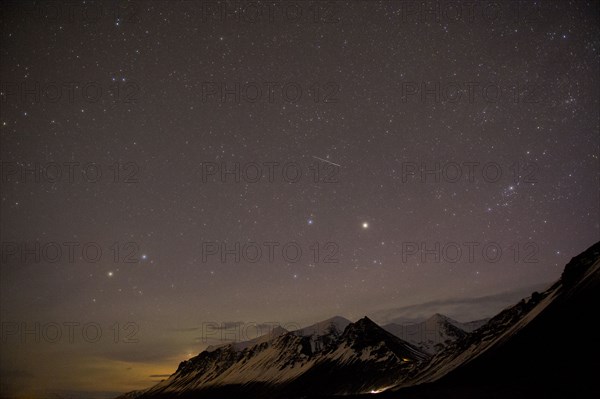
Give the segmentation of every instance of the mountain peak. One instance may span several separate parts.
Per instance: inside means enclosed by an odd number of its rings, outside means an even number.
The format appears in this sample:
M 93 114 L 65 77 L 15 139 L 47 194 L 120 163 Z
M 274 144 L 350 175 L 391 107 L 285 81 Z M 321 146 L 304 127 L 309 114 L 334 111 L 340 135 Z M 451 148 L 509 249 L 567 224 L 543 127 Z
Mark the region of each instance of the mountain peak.
M 340 324 L 346 323 L 350 325 L 351 321 L 341 316 L 334 316 L 323 321 L 322 323 L 329 322 L 329 323 Z
M 431 319 L 438 319 L 447 320 L 450 319 L 446 316 L 442 314 L 438 313 L 434 313 L 430 318 Z
M 378 325 L 376 323 L 366 316 L 365 316 L 360 319 L 354 323 L 349 324 L 347 328 L 346 327 L 346 331 L 351 330 L 358 331 L 381 330 L 381 327 Z
M 341 334 L 347 326 L 351 324 L 351 321 L 343 317 L 339 316 L 335 316 L 330 318 L 306 327 L 304 327 L 294 331 L 296 335 L 304 336 L 308 336 L 313 335 L 319 336 L 331 333 L 333 331 Z
M 446 324 L 448 323 L 456 326 L 457 325 L 461 324 L 461 323 L 449 317 L 439 313 L 435 313 L 424 322 L 428 324 L 433 322 L 434 323 L 439 323 Z
M 378 325 L 376 323 L 366 316 L 364 316 L 355 323 L 368 324 Z
M 374 322 L 366 316 L 353 323 L 349 324 L 346 328 L 343 335 L 349 339 L 360 337 L 369 341 L 381 339 L 383 337 L 388 335 L 389 333 Z
M 407 388 L 416 394 L 421 392 L 428 398 L 439 389 L 444 396 L 465 397 L 464 393 L 477 393 L 476 397 L 483 397 L 492 390 L 503 389 L 506 397 L 513 397 L 523 383 L 529 384 L 524 392 L 536 394 L 549 380 L 556 385 L 546 389 L 551 394 L 565 386 L 567 391 L 559 391 L 561 397 L 574 396 L 570 390 L 585 381 L 593 390 L 596 367 L 588 367 L 589 362 L 600 358 L 595 329 L 590 328 L 574 329 L 574 325 L 587 318 L 590 306 L 599 303 L 600 283 L 600 244 L 596 244 L 583 254 L 573 259 L 566 268 L 562 279 L 532 300 L 524 300 L 504 310 L 472 333 L 468 333 L 465 326 L 482 322 L 461 323 L 438 313 L 419 323 L 404 326 L 399 330 L 381 328 L 366 316 L 353 323 L 338 315 L 303 329 L 309 333 L 276 331 L 274 335 L 283 333 L 270 341 L 268 335 L 243 350 L 235 350 L 234 345 L 227 345 L 213 352 L 207 351 L 180 364 L 175 374 L 141 394 L 140 399 L 240 397 L 249 398 L 280 397 L 300 398 L 318 395 L 341 395 Z M 585 342 L 585 350 L 551 350 L 558 342 Z M 423 333 L 418 347 L 407 341 L 414 333 Z M 424 352 L 440 346 L 444 348 L 432 357 Z M 137 392 L 121 399 L 139 398 Z M 587 387 L 575 393 L 583 393 Z

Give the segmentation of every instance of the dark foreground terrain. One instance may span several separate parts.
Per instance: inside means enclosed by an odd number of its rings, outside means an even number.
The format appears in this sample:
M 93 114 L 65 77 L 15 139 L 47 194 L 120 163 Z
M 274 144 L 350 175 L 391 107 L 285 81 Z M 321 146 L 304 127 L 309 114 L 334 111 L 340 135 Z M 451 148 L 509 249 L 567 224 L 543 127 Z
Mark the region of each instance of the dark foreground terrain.
M 126 394 L 120 398 L 158 399 L 177 398 L 187 399 L 276 398 L 399 398 L 403 399 L 432 398 L 490 399 L 499 398 L 600 398 L 600 340 L 596 322 L 600 309 L 600 242 L 567 263 L 560 279 L 545 292 L 535 293 L 503 311 L 476 330 L 455 341 L 439 353 L 430 356 L 412 345 L 388 333 L 367 318 L 348 324 L 342 331 L 332 324 L 325 334 L 302 335 L 296 332 L 285 332 L 279 336 L 241 350 L 226 346 L 210 352 L 205 352 L 183 363 L 169 379 L 145 391 Z

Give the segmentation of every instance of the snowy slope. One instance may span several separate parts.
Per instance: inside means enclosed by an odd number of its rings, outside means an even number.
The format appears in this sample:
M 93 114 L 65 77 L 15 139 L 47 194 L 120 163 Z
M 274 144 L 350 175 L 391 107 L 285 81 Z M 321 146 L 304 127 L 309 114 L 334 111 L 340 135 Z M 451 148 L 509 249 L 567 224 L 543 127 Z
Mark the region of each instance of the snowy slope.
M 466 397 L 478 397 L 485 389 L 513 397 L 527 397 L 533 392 L 544 392 L 552 397 L 598 397 L 589 394 L 590 390 L 600 394 L 596 373 L 600 368 L 600 342 L 595 331 L 588 322 L 591 315 L 597 314 L 600 307 L 600 242 L 574 258 L 567 264 L 560 280 L 542 293 L 535 293 L 501 312 L 486 324 L 463 339 L 457 341 L 433 357 L 429 363 L 400 385 L 404 387 L 420 384 L 425 386 L 408 389 L 401 392 L 417 392 L 421 395 L 431 391 L 431 396 L 415 396 L 420 397 L 437 397 L 449 392 L 459 392 Z
M 246 398 L 304 398 L 364 394 L 381 393 L 383 398 L 421 398 L 458 397 L 463 398 L 600 397 L 597 373 L 600 368 L 600 341 L 593 320 L 600 307 L 600 242 L 567 263 L 560 280 L 543 292 L 535 293 L 503 311 L 478 328 L 481 322 L 461 323 L 438 314 L 423 322 L 423 328 L 432 330 L 446 346 L 432 357 L 414 345 L 393 335 L 365 317 L 354 323 L 338 316 L 293 332 L 279 330 L 251 341 L 212 348 L 180 364 L 176 372 L 164 381 L 142 393 L 137 392 L 123 398 L 157 399 Z
M 416 346 L 423 351 L 430 354 L 438 353 L 451 343 L 459 339 L 463 338 L 469 333 L 485 324 L 490 319 L 474 321 L 467 323 L 462 323 L 440 314 L 436 313 L 425 321 L 418 323 L 404 324 L 392 323 L 382 326 L 386 330 L 398 337 Z
M 351 323 L 345 319 L 337 317 L 296 331 L 283 333 L 274 337 L 259 337 L 251 343 L 231 344 L 214 348 L 180 364 L 176 372 L 167 379 L 144 392 L 139 398 L 163 398 L 181 395 L 199 395 L 203 393 L 211 397 L 218 396 L 221 391 L 250 384 L 261 387 L 255 396 L 261 396 L 268 391 L 271 398 L 291 390 L 295 392 L 304 391 L 310 395 L 318 392 L 337 393 L 370 392 L 374 387 L 389 386 L 397 383 L 418 365 L 427 360 L 428 356 L 415 347 L 399 339 L 381 328 L 367 318 Z M 353 374 L 361 378 L 350 378 Z
M 239 351 L 246 349 L 252 346 L 272 340 L 277 337 L 288 332 L 287 330 L 279 326 L 276 326 L 269 331 L 269 333 L 263 335 L 247 341 L 223 343 L 219 345 L 212 345 L 206 348 L 206 351 L 211 352 L 217 349 L 226 347 L 227 346 L 231 346 L 232 349 Z

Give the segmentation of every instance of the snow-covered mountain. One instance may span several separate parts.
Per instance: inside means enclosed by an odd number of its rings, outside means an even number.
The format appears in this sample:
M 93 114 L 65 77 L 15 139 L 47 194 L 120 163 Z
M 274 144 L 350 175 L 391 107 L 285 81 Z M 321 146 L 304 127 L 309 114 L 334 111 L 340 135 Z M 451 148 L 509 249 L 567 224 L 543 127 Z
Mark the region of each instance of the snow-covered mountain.
M 560 279 L 544 292 L 537 292 L 501 312 L 482 327 L 462 339 L 457 340 L 435 356 L 412 376 L 399 385 L 405 388 L 389 397 L 416 398 L 458 397 L 465 398 L 495 397 L 502 398 L 546 397 L 551 398 L 582 397 L 600 397 L 600 386 L 597 382 L 597 372 L 600 368 L 600 341 L 592 320 L 600 308 L 600 242 L 572 259 L 566 266 Z M 390 390 L 395 392 L 399 386 Z
M 181 363 L 173 375 L 143 393 L 141 399 L 205 395 L 209 397 L 230 397 L 243 393 L 244 397 L 286 397 L 290 395 L 341 394 L 369 392 L 382 386 L 390 386 L 401 382 L 404 376 L 415 369 L 429 357 L 417 348 L 387 332 L 366 317 L 354 323 L 338 316 L 297 331 L 285 332 L 267 339 L 260 337 L 250 342 L 229 344 L 212 348 L 201 353 L 197 356 Z
M 275 338 L 288 332 L 287 330 L 279 326 L 274 326 L 268 333 L 247 341 L 223 343 L 219 345 L 212 345 L 206 348 L 206 352 L 211 352 L 220 348 L 227 346 L 231 346 L 234 350 L 239 351 L 256 345 L 262 343 L 275 339 Z
M 463 338 L 471 332 L 485 324 L 490 319 L 479 320 L 466 323 L 462 323 L 443 315 L 436 313 L 425 321 L 418 323 L 403 324 L 393 323 L 387 324 L 382 327 L 389 332 L 402 339 L 414 345 L 426 353 L 433 354 L 437 353 L 456 340 Z
M 442 347 L 428 346 L 427 340 L 416 342 L 426 349 L 439 352 L 432 356 L 395 335 L 394 326 L 387 325 L 388 332 L 366 317 L 354 323 L 340 317 L 335 317 L 297 331 L 279 330 L 245 343 L 229 344 L 212 348 L 181 364 L 172 376 L 146 391 L 122 398 L 158 399 L 187 398 L 322 398 L 334 395 L 345 395 L 349 398 L 375 393 L 384 398 L 531 398 L 600 397 L 600 385 L 596 383 L 600 362 L 600 343 L 594 320 L 600 306 L 600 242 L 568 262 L 559 281 L 542 293 L 535 292 L 515 305 L 507 308 L 481 326 L 482 321 L 461 323 L 438 314 L 423 322 L 421 328 L 433 331 L 435 339 L 443 341 Z

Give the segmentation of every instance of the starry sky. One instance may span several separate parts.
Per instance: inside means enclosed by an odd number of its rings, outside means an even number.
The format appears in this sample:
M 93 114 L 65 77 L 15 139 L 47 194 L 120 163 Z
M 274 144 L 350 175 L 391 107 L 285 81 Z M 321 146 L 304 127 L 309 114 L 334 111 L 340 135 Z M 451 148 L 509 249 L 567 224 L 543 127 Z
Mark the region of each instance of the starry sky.
M 338 314 L 353 320 L 368 314 L 381 324 L 399 317 L 420 318 L 438 311 L 463 321 L 492 316 L 501 308 L 558 278 L 566 261 L 599 240 L 599 11 L 597 2 L 441 2 L 430 2 L 431 11 L 412 1 L 248 2 L 163 1 L 50 3 L 26 1 L 2 3 L 0 153 L 2 164 L 1 197 L 1 242 L 2 394 L 14 396 L 52 391 L 79 397 L 109 397 L 113 393 L 146 387 L 173 372 L 179 363 L 222 339 L 252 338 L 265 325 L 303 326 Z

